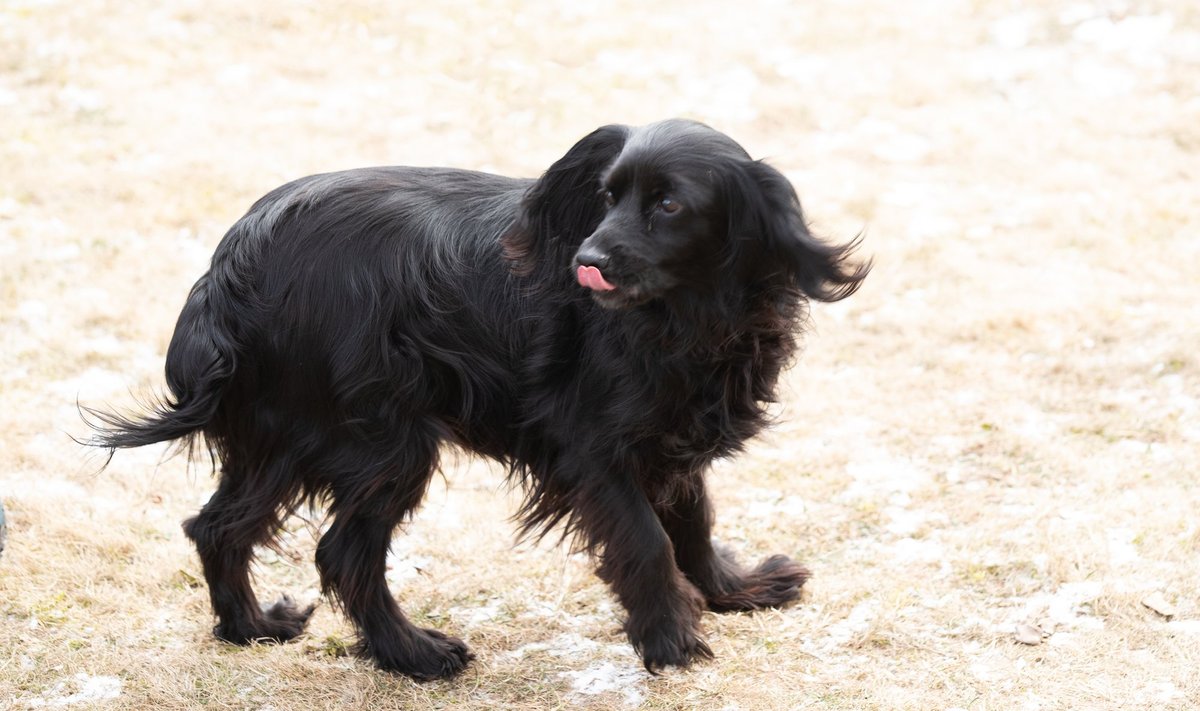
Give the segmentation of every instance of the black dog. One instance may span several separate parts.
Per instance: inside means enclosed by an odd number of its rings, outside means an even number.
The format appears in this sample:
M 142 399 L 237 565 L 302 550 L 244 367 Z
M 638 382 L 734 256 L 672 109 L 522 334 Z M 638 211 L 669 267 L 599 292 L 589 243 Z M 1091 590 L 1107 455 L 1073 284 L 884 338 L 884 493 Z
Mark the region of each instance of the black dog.
M 166 376 L 172 398 L 143 420 L 101 413 L 97 444 L 112 449 L 178 439 L 192 446 L 200 436 L 222 463 L 217 491 L 184 529 L 197 546 L 223 641 L 287 640 L 300 635 L 311 612 L 285 598 L 263 610 L 252 592 L 248 570 L 254 546 L 270 543 L 282 519 L 306 500 L 327 502 L 332 519 L 315 552 L 324 590 L 339 602 L 360 633 L 361 651 L 385 669 L 424 679 L 452 676 L 473 657 L 461 640 L 410 624 L 385 585 L 385 560 L 393 530 L 420 504 L 445 442 L 501 461 L 528 492 L 520 517 L 524 532 L 541 535 L 558 523 L 598 559 L 598 572 L 629 613 L 624 629 L 650 671 L 712 656 L 699 627 L 702 608 L 729 612 L 779 606 L 795 598 L 809 573 L 782 555 L 747 571 L 709 540 L 713 519 L 703 476 L 712 459 L 732 454 L 765 425 L 777 378 L 792 354 L 808 300 L 839 300 L 855 291 L 870 266 L 849 261 L 852 247 L 823 244 L 807 230 L 796 194 L 779 172 L 750 158 L 732 139 L 699 123 L 674 120 L 639 128 L 608 125 L 583 138 L 536 182 L 452 169 L 374 168 L 306 177 L 272 191 L 230 229 L 185 303 L 167 354 Z

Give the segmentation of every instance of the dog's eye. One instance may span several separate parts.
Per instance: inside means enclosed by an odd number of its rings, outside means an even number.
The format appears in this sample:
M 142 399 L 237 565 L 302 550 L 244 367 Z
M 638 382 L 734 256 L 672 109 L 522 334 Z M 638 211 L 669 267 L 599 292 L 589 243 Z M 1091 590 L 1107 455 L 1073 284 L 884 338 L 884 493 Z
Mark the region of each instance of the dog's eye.
M 658 203 L 658 208 L 662 211 L 668 214 L 673 214 L 679 211 L 682 207 L 680 203 L 669 197 L 663 197 Z
M 611 190 L 606 190 L 602 193 L 606 205 L 610 207 L 614 206 L 616 202 L 615 196 Z

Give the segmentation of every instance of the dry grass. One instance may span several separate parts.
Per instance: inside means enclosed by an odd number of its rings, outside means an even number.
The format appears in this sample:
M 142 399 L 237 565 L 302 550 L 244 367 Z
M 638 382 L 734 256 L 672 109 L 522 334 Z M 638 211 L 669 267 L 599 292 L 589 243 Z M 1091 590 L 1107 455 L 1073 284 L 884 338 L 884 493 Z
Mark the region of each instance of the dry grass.
M 42 2 L 10 0 L 0 4 L 0 488 L 13 530 L 0 565 L 0 706 L 256 709 L 374 708 L 1027 709 L 1193 708 L 1200 703 L 1200 490 L 1200 308 L 1200 12 L 1193 1 L 887 3 L 709 2 L 576 4 L 574 10 L 519 3 Z M 133 404 L 128 392 L 159 388 L 162 355 L 181 301 L 224 230 L 254 198 L 284 180 L 312 172 L 377 163 L 444 164 L 534 176 L 589 129 L 606 122 L 640 123 L 677 114 L 708 120 L 789 173 L 821 230 L 842 237 L 864 228 L 877 267 L 862 292 L 844 304 L 816 309 L 806 355 L 791 375 L 777 430 L 713 473 L 722 536 L 750 558 L 781 551 L 806 559 L 816 573 L 804 601 L 781 612 L 704 619 L 717 661 L 648 679 L 618 632 L 618 613 L 585 562 L 551 546 L 511 548 L 512 499 L 486 464 L 453 465 L 397 548 L 393 585 L 415 618 L 465 636 L 479 658 L 459 680 L 421 685 L 379 673 L 344 654 L 350 629 L 328 605 L 318 610 L 309 635 L 292 646 L 233 649 L 212 641 L 205 588 L 178 525 L 211 490 L 207 474 L 153 452 L 121 453 L 107 470 L 66 436 L 81 433 L 74 402 Z M 257 570 L 260 593 L 315 597 L 312 519 L 293 522 L 282 556 L 265 556 Z M 1176 608 L 1170 620 L 1141 604 L 1154 591 Z M 1015 625 L 1029 624 L 1041 645 L 1016 643 Z

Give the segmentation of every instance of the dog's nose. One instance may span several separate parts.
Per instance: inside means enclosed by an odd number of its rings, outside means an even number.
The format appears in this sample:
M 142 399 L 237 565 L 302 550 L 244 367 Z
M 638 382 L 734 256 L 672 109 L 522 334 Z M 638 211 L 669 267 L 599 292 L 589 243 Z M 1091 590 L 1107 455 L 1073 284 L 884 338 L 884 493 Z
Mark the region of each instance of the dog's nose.
M 595 267 L 603 270 L 608 264 L 610 260 L 608 254 L 585 243 L 579 250 L 575 256 L 575 260 L 578 265 Z

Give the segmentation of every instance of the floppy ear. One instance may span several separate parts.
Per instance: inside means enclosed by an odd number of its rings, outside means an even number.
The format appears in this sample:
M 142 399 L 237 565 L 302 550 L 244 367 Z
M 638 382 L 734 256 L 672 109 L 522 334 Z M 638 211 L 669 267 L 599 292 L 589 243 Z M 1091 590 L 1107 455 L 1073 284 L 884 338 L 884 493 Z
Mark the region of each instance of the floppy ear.
M 626 142 L 628 128 L 620 125 L 610 125 L 599 128 L 579 141 L 542 176 L 524 195 L 516 221 L 501 238 L 504 253 L 514 273 L 527 276 L 541 262 L 552 263 L 555 268 L 563 266 L 557 257 L 569 258 L 567 251 L 573 252 L 595 229 L 602 219 L 605 211 L 604 201 L 600 194 L 600 174 L 620 153 Z
M 728 177 L 727 196 L 729 203 L 729 234 L 738 252 L 749 249 L 750 253 L 739 258 L 765 259 L 764 265 L 784 273 L 790 282 L 812 300 L 837 301 L 854 293 L 871 268 L 870 260 L 860 262 L 850 259 L 861 241 L 858 237 L 843 245 L 826 243 L 813 235 L 807 227 L 797 194 L 787 179 L 775 169 L 760 161 L 741 163 Z

